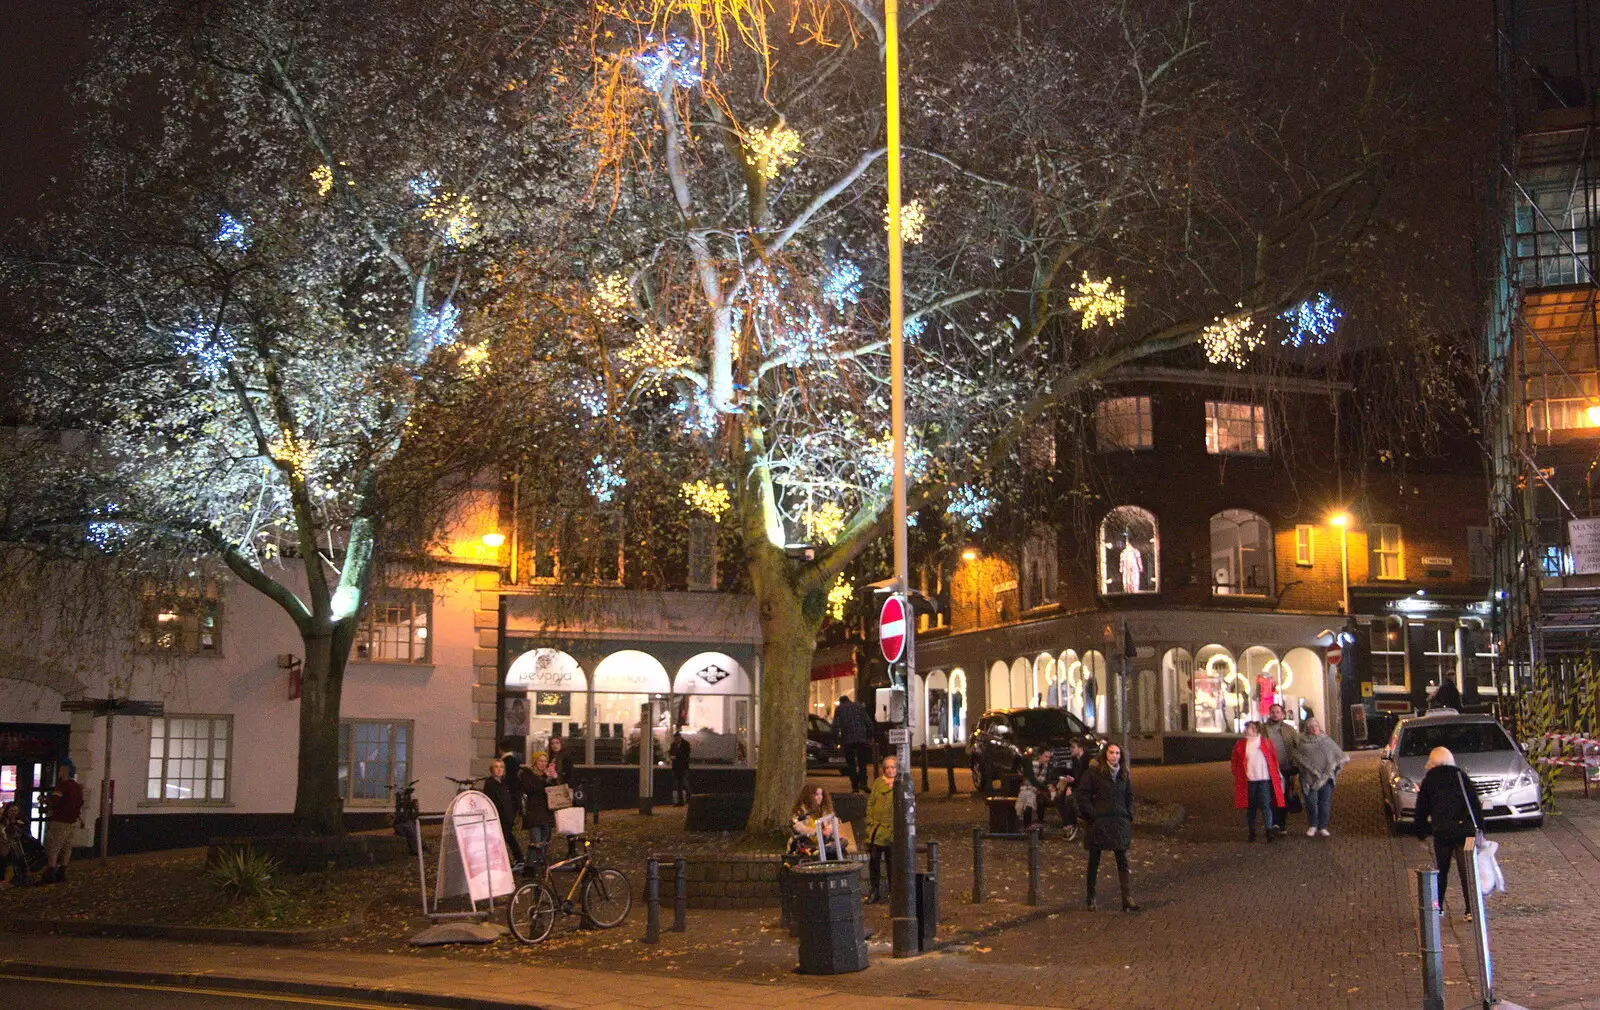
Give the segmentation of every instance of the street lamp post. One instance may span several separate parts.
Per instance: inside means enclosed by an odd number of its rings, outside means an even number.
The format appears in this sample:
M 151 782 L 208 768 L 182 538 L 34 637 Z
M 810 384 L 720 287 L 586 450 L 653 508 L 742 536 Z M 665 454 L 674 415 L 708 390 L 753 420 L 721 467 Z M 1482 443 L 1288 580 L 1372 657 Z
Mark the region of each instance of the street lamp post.
M 1350 520 L 1349 514 L 1345 512 L 1339 512 L 1329 518 L 1329 523 L 1340 530 L 1341 552 L 1342 612 L 1347 617 L 1350 613 L 1349 579 L 1348 570 L 1348 527 Z

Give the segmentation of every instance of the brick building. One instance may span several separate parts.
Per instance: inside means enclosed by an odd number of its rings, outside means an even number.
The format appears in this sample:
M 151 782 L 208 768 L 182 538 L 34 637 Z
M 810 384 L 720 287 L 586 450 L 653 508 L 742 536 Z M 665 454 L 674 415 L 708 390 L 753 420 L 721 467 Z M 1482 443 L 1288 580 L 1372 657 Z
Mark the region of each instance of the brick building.
M 1082 438 L 1087 452 L 1062 455 L 1094 462 L 1093 503 L 1078 522 L 1063 518 L 1011 545 L 971 545 L 948 583 L 949 627 L 923 632 L 914 713 L 933 742 L 964 739 L 983 710 L 1059 704 L 1104 732 L 1128 730 L 1134 758 L 1175 761 L 1222 756 L 1246 721 L 1281 699 L 1296 718 L 1316 713 L 1350 746 L 1381 738 L 1396 715 L 1419 708 L 1444 679 L 1457 684 L 1468 707 L 1485 708 L 1495 693 L 1486 622 L 1489 558 L 1483 475 L 1471 451 L 1402 469 L 1379 465 L 1356 477 L 1341 414 L 1354 408 L 1349 387 L 1317 379 L 1155 367 L 1123 370 L 1108 380 L 1090 419 L 1061 439 Z M 1328 649 L 1337 643 L 1344 658 L 1330 666 Z M 1055 486 L 1075 483 L 1057 472 Z

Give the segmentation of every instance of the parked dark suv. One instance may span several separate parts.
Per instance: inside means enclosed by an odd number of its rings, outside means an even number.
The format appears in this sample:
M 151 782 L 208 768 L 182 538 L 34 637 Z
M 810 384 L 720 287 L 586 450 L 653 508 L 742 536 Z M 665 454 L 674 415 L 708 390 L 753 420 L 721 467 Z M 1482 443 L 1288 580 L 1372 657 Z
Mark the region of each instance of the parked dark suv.
M 843 750 L 837 732 L 827 720 L 815 715 L 808 714 L 808 733 L 806 749 L 808 772 L 831 769 L 843 772 L 847 769 Z
M 986 793 L 992 780 L 1013 773 L 1020 773 L 1024 762 L 1032 760 L 1043 749 L 1052 751 L 1051 768 L 1058 771 L 1070 761 L 1068 745 L 1073 738 L 1086 738 L 1097 741 L 1093 731 L 1074 714 L 1058 708 L 1045 707 L 989 711 L 980 718 L 967 746 L 967 754 L 976 787 Z

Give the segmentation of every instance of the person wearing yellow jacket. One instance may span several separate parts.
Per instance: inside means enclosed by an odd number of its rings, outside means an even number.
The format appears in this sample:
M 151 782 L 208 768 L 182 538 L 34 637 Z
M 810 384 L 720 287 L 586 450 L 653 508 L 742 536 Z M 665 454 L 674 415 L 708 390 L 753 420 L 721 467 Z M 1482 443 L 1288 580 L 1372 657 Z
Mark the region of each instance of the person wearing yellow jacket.
M 870 849 L 869 870 L 871 889 L 869 903 L 879 903 L 885 893 L 880 887 L 881 867 L 890 864 L 894 832 L 894 792 L 898 768 L 896 758 L 888 755 L 880 763 L 880 777 L 873 781 L 869 791 L 866 813 L 866 843 Z

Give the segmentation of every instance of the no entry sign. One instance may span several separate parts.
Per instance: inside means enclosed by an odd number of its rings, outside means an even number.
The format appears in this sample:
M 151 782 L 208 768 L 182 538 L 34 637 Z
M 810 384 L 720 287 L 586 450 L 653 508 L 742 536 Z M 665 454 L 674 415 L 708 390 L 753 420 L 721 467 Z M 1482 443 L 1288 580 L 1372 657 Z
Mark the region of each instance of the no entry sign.
M 1343 651 L 1339 645 L 1336 644 L 1329 647 L 1326 651 L 1326 660 L 1329 665 L 1338 665 L 1341 663 Z
M 891 595 L 884 602 L 880 612 L 880 648 L 885 660 L 891 663 L 898 662 L 904 653 L 907 629 L 905 606 L 899 596 Z

